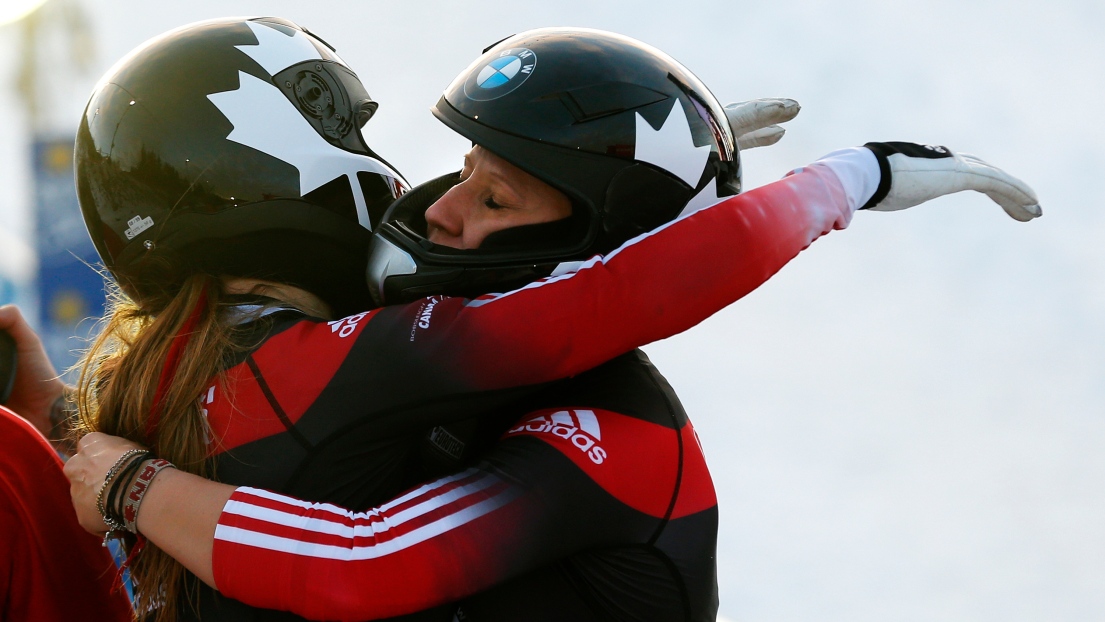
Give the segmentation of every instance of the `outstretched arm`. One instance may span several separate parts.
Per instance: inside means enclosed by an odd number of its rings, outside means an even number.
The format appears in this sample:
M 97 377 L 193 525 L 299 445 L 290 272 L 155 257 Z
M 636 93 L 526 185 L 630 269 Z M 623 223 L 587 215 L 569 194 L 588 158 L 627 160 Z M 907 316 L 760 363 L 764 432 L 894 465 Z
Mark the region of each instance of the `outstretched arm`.
M 250 383 L 259 374 L 267 379 L 289 420 L 296 423 L 323 390 L 367 402 L 374 418 L 386 417 L 412 431 L 480 414 L 491 399 L 510 399 L 509 390 L 572 376 L 639 346 L 682 332 L 757 288 L 818 237 L 849 222 L 854 210 L 867 203 L 885 186 L 896 187 L 887 202 L 914 186 L 930 193 L 921 200 L 964 189 L 988 190 L 994 178 L 961 169 L 959 160 L 936 161 L 938 168 L 915 174 L 897 163 L 899 183 L 890 184 L 899 155 L 886 158 L 865 147 L 839 151 L 780 181 L 734 197 L 719 199 L 710 186 L 692 200 L 678 220 L 633 239 L 607 255 L 560 266 L 551 276 L 514 291 L 474 299 L 434 297 L 411 304 L 384 308 L 329 323 L 302 322 L 272 338 L 253 356 L 255 367 L 231 370 L 230 377 Z M 232 435 L 218 426 L 241 419 L 232 414 L 251 405 L 216 396 L 210 421 L 225 444 Z M 326 414 L 330 424 L 348 422 L 337 418 L 355 416 L 350 410 Z M 287 366 L 287 352 L 295 352 L 301 365 Z M 997 187 L 1016 188 L 1002 179 Z M 296 387 L 282 395 L 278 387 Z
M 680 333 L 757 288 L 821 235 L 847 226 L 855 209 L 900 209 L 958 191 L 973 190 L 987 194 L 1019 221 L 1039 216 L 1038 200 L 1025 183 L 977 159 L 954 155 L 950 150 L 903 143 L 872 143 L 870 147 L 838 150 L 779 181 L 727 199 L 695 197 L 679 219 L 627 242 L 610 254 L 562 268 L 551 277 L 512 292 L 486 296 L 470 302 L 452 301 L 459 317 L 466 313 L 480 321 L 446 323 L 444 329 L 463 343 L 465 331 L 494 326 L 500 330 L 481 333 L 489 360 L 474 359 L 462 374 L 493 378 L 508 387 L 573 375 L 632 348 Z M 511 351 L 523 342 L 528 355 L 505 366 L 501 353 Z M 530 323 L 539 312 L 544 331 L 535 335 Z M 547 309 L 570 309 L 551 315 Z

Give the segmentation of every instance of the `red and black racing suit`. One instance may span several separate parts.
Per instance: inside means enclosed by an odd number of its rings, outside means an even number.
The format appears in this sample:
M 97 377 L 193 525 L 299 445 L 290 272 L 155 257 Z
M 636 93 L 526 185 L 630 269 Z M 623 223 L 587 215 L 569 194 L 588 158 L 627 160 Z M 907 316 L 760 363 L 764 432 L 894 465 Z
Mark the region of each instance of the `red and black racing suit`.
M 502 422 L 510 424 L 499 442 L 473 467 L 412 491 L 384 509 L 391 543 L 405 539 L 404 546 L 424 569 L 407 571 L 428 577 L 439 564 L 448 564 L 454 546 L 475 547 L 484 555 L 477 566 L 450 571 L 460 578 L 431 588 L 421 584 L 392 587 L 405 590 L 413 611 L 453 594 L 457 598 L 508 577 L 523 575 L 467 600 L 459 611 L 460 620 L 658 620 L 713 620 L 718 606 L 715 567 L 717 512 L 712 482 L 694 432 L 672 389 L 641 352 L 636 350 L 568 380 L 551 383 L 510 404 L 490 409 L 478 420 L 434 428 L 422 443 L 437 455 L 432 462 L 452 464 Z M 368 429 L 313 448 L 323 461 L 304 460 L 291 488 L 301 497 L 338 503 L 346 507 L 372 507 L 361 495 L 388 495 L 382 487 L 408 483 L 420 473 L 416 439 L 379 446 Z M 251 608 L 205 590 L 199 617 L 203 620 L 284 620 L 300 618 Z M 220 455 L 220 478 L 246 479 L 243 467 L 262 470 L 288 455 L 243 455 L 233 449 Z M 348 479 L 351 461 L 389 467 L 389 457 L 408 466 L 371 481 Z M 450 622 L 456 606 L 446 606 L 411 616 L 412 620 Z M 471 514 L 490 510 L 496 524 L 469 531 Z M 417 535 L 428 526 L 437 536 L 432 548 L 446 553 L 438 556 Z M 273 496 L 258 490 L 248 503 L 278 504 Z M 248 516 L 232 524 L 250 527 Z M 326 485 L 336 475 L 345 485 Z
M 226 386 L 213 387 L 204 399 L 218 455 L 218 479 L 242 486 L 224 508 L 215 536 L 214 578 L 223 594 L 255 606 L 292 611 L 313 619 L 365 619 L 399 615 L 454 601 L 513 579 L 464 605 L 464 616 L 492 615 L 493 602 L 553 606 L 565 602 L 551 593 L 528 594 L 542 585 L 575 590 L 580 604 L 598 618 L 657 614 L 664 619 L 711 619 L 717 605 L 712 550 L 717 525 L 713 490 L 690 425 L 660 377 L 633 354 L 584 375 L 584 371 L 643 344 L 681 332 L 757 287 L 821 234 L 846 226 L 855 207 L 865 202 L 880 178 L 874 158 L 864 150 L 811 166 L 780 181 L 698 211 L 627 243 L 617 250 L 516 291 L 472 300 L 437 297 L 328 322 L 275 314 L 265 342 L 228 370 Z M 522 405 L 529 399 L 548 404 L 514 426 L 477 467 L 430 483 L 384 503 L 420 471 L 419 443 L 428 428 Z M 574 380 L 550 387 L 551 397 L 538 385 L 574 375 Z M 638 570 L 654 573 L 655 582 L 642 581 Z

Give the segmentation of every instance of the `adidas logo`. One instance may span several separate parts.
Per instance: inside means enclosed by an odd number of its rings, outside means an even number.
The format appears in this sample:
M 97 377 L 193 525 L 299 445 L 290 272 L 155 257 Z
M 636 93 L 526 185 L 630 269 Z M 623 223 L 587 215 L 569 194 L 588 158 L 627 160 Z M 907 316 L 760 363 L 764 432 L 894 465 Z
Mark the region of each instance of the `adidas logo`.
M 508 435 L 519 433 L 550 434 L 569 441 L 578 449 L 586 454 L 590 460 L 596 464 L 602 464 L 607 457 L 607 452 L 598 444 L 601 440 L 601 432 L 598 420 L 592 410 L 563 410 L 535 417 L 507 432 Z

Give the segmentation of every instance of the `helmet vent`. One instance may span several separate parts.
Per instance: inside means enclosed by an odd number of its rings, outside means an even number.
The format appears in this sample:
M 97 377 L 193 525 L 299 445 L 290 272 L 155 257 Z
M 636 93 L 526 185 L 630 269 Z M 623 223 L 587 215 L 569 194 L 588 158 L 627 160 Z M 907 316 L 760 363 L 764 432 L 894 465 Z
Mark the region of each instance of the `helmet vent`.
M 347 111 L 339 111 L 335 103 L 335 95 L 326 77 L 319 73 L 322 69 L 321 64 L 315 64 L 315 71 L 309 70 L 299 71 L 291 81 L 285 81 L 285 87 L 291 82 L 295 99 L 304 114 L 319 121 L 323 133 L 338 140 L 350 132 L 357 120 Z
M 621 82 L 607 82 L 565 91 L 560 94 L 560 99 L 578 124 L 623 112 L 632 110 L 668 99 L 667 95 L 642 86 Z

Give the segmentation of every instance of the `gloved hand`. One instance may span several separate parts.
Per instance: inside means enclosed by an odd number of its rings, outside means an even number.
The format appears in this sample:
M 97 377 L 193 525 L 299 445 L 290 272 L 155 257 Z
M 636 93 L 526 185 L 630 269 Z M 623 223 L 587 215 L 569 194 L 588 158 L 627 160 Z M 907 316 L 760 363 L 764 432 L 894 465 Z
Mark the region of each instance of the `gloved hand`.
M 777 124 L 792 120 L 802 109 L 796 100 L 781 98 L 766 98 L 728 104 L 723 107 L 739 149 L 742 150 L 771 145 L 779 141 L 786 130 Z
M 954 153 L 946 147 L 900 142 L 873 142 L 864 145 L 876 155 L 881 172 L 880 184 L 874 195 L 861 209 L 880 211 L 894 211 L 908 208 L 941 196 L 967 190 L 973 190 L 984 193 L 1001 206 L 1009 216 L 1019 221 L 1028 221 L 1043 214 L 1034 191 L 1022 181 L 974 156 Z

